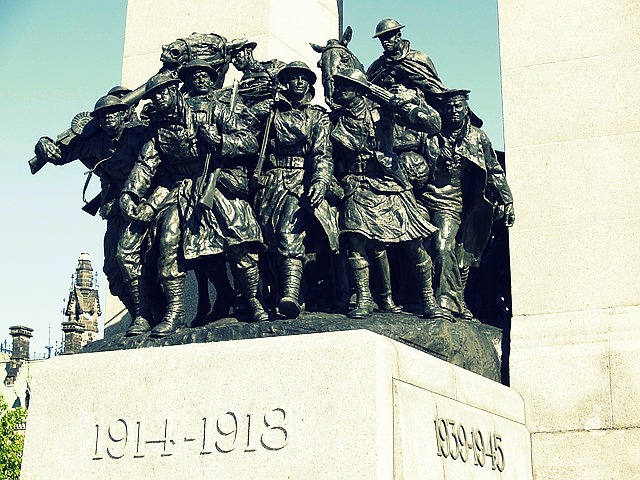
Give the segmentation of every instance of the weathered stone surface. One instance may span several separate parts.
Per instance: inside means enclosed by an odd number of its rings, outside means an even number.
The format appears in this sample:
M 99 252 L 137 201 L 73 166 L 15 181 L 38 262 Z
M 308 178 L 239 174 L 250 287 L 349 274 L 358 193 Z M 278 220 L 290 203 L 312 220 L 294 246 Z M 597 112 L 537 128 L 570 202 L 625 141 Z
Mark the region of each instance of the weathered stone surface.
M 406 344 L 444 360 L 496 381 L 500 381 L 500 361 L 499 350 L 503 331 L 493 327 L 474 322 L 462 321 L 455 323 L 439 320 L 425 320 L 410 314 L 374 314 L 370 318 L 361 320 L 351 320 L 343 315 L 313 312 L 303 314 L 297 320 L 278 320 L 260 323 L 242 323 L 233 318 L 222 319 L 205 327 L 196 328 L 182 327 L 173 335 L 160 339 L 152 338 L 147 334 L 134 337 L 125 337 L 120 334 L 88 344 L 81 352 L 93 352 L 196 343 L 202 343 L 314 333 L 366 329 Z
M 531 480 L 530 436 L 526 428 L 523 399 L 513 390 L 415 349 L 365 330 L 316 334 L 59 356 L 48 360 L 33 378 L 22 470 L 22 480 L 59 479 L 78 480 L 131 479 L 223 479 L 388 480 Z

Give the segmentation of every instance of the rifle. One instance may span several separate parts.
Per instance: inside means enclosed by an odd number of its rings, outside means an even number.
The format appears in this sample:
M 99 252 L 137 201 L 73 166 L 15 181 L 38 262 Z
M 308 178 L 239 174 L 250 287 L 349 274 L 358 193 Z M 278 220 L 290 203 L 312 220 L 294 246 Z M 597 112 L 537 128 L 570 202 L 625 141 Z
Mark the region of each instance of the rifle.
M 208 181 L 206 181 L 211 161 L 211 151 L 206 154 L 201 182 L 198 183 L 197 193 L 198 203 L 212 210 L 214 203 L 214 198 L 215 190 L 219 176 L 221 172 L 221 167 L 216 167 L 210 177 Z M 239 84 L 237 80 L 234 80 L 230 103 L 230 111 L 232 115 L 234 115 L 237 102 Z
M 256 189 L 260 183 L 262 175 L 262 171 L 266 157 L 266 150 L 269 139 L 270 130 L 274 119 L 276 110 L 275 106 L 278 99 L 278 93 L 276 92 L 274 100 L 274 105 L 270 112 L 269 116 L 267 120 L 257 163 L 250 180 L 250 190 L 252 191 Z
M 102 200 L 102 196 L 99 192 L 93 199 L 88 202 L 85 202 L 85 205 L 81 209 L 90 215 L 95 216 L 100 209 Z

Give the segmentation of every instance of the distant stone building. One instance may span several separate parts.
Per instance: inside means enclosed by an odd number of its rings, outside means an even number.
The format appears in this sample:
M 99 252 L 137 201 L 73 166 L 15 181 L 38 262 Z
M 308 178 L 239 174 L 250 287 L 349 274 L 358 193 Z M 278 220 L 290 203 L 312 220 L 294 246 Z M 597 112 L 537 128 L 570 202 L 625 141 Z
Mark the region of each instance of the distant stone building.
M 11 326 L 10 331 L 13 340 L 11 350 L 3 347 L 0 352 L 0 392 L 9 406 L 13 408 L 18 407 L 28 408 L 30 394 L 30 383 L 32 375 L 39 367 L 44 360 L 30 360 L 29 345 L 33 330 L 24 326 Z
M 101 313 L 97 284 L 91 262 L 91 256 L 87 253 L 81 253 L 69 294 L 65 315 L 69 320 L 63 323 L 63 330 L 65 334 L 65 353 L 73 353 L 87 343 L 96 340 L 99 331 L 98 320 Z

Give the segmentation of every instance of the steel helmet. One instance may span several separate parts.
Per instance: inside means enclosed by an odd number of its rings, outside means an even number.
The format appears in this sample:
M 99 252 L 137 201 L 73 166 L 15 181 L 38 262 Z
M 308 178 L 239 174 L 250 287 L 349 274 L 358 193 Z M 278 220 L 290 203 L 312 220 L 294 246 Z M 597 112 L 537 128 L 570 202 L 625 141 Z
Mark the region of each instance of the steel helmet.
M 399 30 L 406 26 L 400 24 L 400 23 L 393 19 L 383 19 L 377 24 L 375 33 L 372 38 L 376 38 L 385 33 L 392 31 Z

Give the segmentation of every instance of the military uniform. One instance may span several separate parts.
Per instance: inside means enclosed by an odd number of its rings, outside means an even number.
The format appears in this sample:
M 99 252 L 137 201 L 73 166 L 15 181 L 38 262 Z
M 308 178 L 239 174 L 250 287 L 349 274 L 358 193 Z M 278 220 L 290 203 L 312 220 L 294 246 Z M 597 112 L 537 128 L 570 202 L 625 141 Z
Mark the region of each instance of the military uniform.
M 223 253 L 228 253 L 233 268 L 243 273 L 238 280 L 241 290 L 256 287 L 258 276 L 256 260 L 249 250 L 251 245 L 261 245 L 262 238 L 259 226 L 244 195 L 246 191 L 246 172 L 234 164 L 232 158 L 255 153 L 258 145 L 248 123 L 252 117 L 243 105 L 237 105 L 234 113 L 225 105 L 216 101 L 204 101 L 205 111 L 194 111 L 180 94 L 176 93 L 177 103 L 171 114 L 155 114 L 149 126 L 148 139 L 141 149 L 140 155 L 122 191 L 137 199 L 144 198 L 161 166 L 166 170 L 168 192 L 160 206 L 151 229 L 149 242 L 158 256 L 158 275 L 170 305 L 175 304 L 173 315 L 163 320 L 164 326 L 154 329 L 156 336 L 170 333 L 183 314 L 182 297 L 188 262 Z M 213 204 L 209 208 L 199 203 L 197 191 L 202 175 L 207 152 L 211 154 L 212 167 L 219 169 L 217 182 L 213 191 Z M 218 146 L 211 146 L 206 140 L 218 134 L 221 139 Z M 214 174 L 208 173 L 204 182 L 211 182 Z
M 409 41 L 403 39 L 401 48 L 392 55 L 384 53 L 370 65 L 367 71 L 367 77 L 372 83 L 389 89 L 393 84 L 398 83 L 408 88 L 420 90 L 431 106 L 435 106 L 435 95 L 445 91 L 446 87 L 440 79 L 435 66 L 429 56 L 420 51 L 411 49 Z
M 121 133 L 114 138 L 110 138 L 100 127 L 94 129 L 86 128 L 85 134 L 75 137 L 67 144 L 57 143 L 62 159 L 47 158 L 48 161 L 57 165 L 64 165 L 78 159 L 101 179 L 100 214 L 107 222 L 104 240 L 104 260 L 103 271 L 108 281 L 110 291 L 122 301 L 130 312 L 134 311 L 133 301 L 128 288 L 125 274 L 120 267 L 116 259 L 118 243 L 125 229 L 126 223 L 119 209 L 118 199 L 123 186 L 128 177 L 140 149 L 144 142 L 145 126 L 138 122 L 126 123 Z
M 340 212 L 340 230 L 346 241 L 350 265 L 356 282 L 357 298 L 356 308 L 350 311 L 348 315 L 353 318 L 361 318 L 369 315 L 373 309 L 369 282 L 369 265 L 376 266 L 382 284 L 381 291 L 382 310 L 393 312 L 400 310 L 392 301 L 389 266 L 386 254 L 386 246 L 391 243 L 400 243 L 416 271 L 416 278 L 420 288 L 424 316 L 440 318 L 444 314 L 436 307 L 431 288 L 431 262 L 422 244 L 423 240 L 431 236 L 436 230 L 420 212 L 409 183 L 392 151 L 394 114 L 386 109 L 374 109 L 370 101 L 361 96 L 367 87 L 366 77 L 358 70 L 349 69 L 333 76 L 336 86 L 334 100 L 344 106 L 331 113 L 334 126 L 331 136 L 337 175 L 345 192 Z M 425 105 L 421 105 L 423 114 L 422 128 L 436 132 L 440 127 L 440 118 L 434 110 Z M 360 91 L 344 94 L 345 85 L 356 86 Z M 410 115 L 403 115 L 403 121 L 412 122 Z M 343 96 L 349 94 L 354 97 Z
M 330 251 L 338 252 L 337 210 L 324 197 L 331 183 L 333 171 L 332 148 L 329 136 L 331 129 L 329 118 L 323 108 L 310 103 L 314 93 L 312 85 L 316 79 L 315 74 L 302 62 L 292 62 L 280 71 L 280 82 L 286 83 L 287 75 L 302 75 L 309 85 L 303 97 L 294 103 L 287 95 L 275 101 L 269 100 L 256 104 L 252 110 L 261 120 L 273 113 L 268 144 L 267 157 L 260 181 L 261 186 L 256 193 L 254 207 L 263 232 L 268 251 L 278 255 L 281 271 L 280 276 L 283 285 L 279 308 L 286 317 L 295 318 L 300 313 L 299 295 L 306 235 L 316 224 L 321 225 L 313 239 L 324 237 Z M 322 193 L 317 205 L 311 206 L 312 191 Z
M 261 182 L 262 186 L 257 193 L 255 203 L 258 220 L 262 228 L 268 250 L 288 258 L 302 258 L 305 252 L 304 241 L 310 220 L 315 217 L 322 226 L 330 247 L 334 251 L 338 251 L 337 219 L 336 210 L 325 200 L 315 209 L 310 208 L 305 197 L 311 185 L 320 182 L 328 187 L 331 182 L 333 170 L 332 150 L 329 135 L 331 130 L 331 126 L 328 116 L 323 108 L 306 102 L 295 109 L 285 97 L 276 103 L 269 150 Z M 272 101 L 268 101 L 254 109 L 260 115 L 259 109 L 263 108 L 263 113 L 272 108 Z
M 430 221 L 440 229 L 430 249 L 434 264 L 434 286 L 439 305 L 457 314 L 465 314 L 464 285 L 468 268 L 478 266 L 490 236 L 493 219 L 494 204 L 503 205 L 512 203 L 513 199 L 503 170 L 498 162 L 490 141 L 482 130 L 473 126 L 468 117 L 458 132 L 444 131 L 434 137 L 407 131 L 397 144 L 403 149 L 416 149 L 426 160 L 423 179 L 417 183 L 416 198 L 428 210 Z

